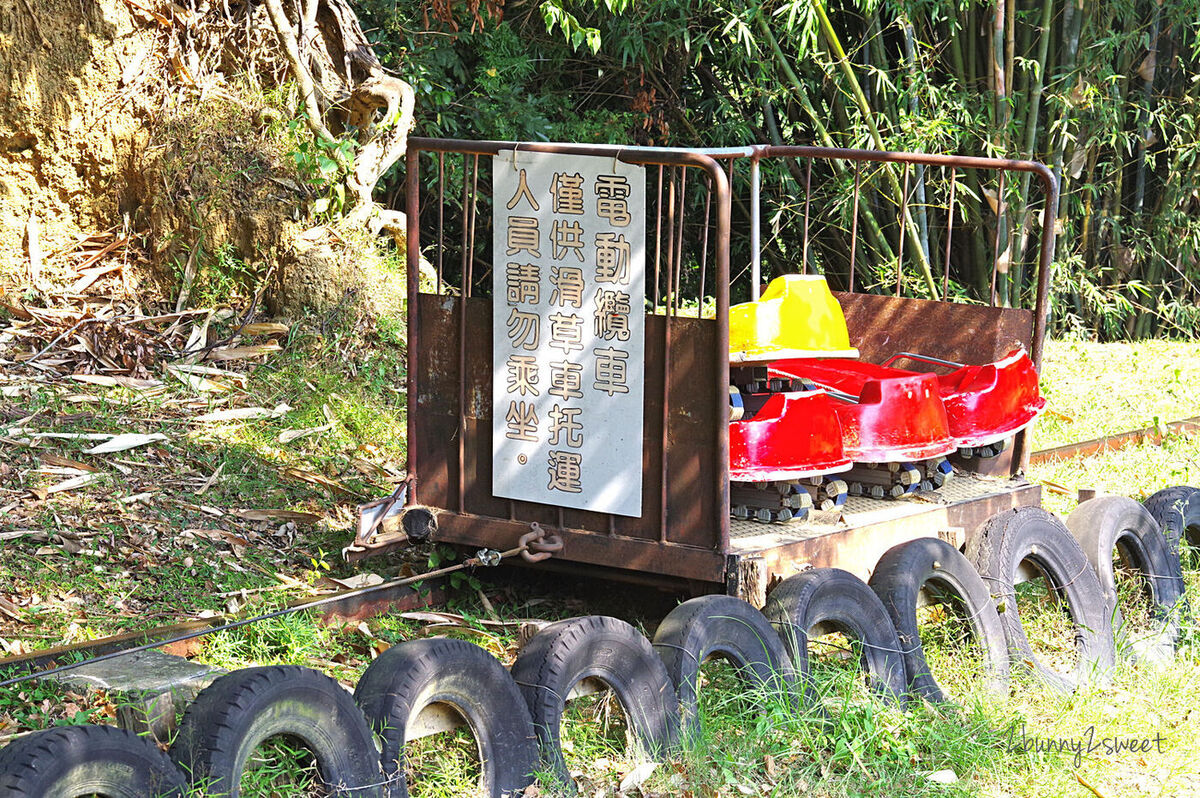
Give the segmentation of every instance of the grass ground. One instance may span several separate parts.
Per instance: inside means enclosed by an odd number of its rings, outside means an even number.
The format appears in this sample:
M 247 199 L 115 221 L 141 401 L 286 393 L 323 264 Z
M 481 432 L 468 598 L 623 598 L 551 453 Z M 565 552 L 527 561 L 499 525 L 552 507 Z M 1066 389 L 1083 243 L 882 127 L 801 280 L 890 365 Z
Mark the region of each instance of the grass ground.
M 247 336 L 233 344 L 277 344 L 281 349 L 265 359 L 220 364 L 222 373 L 209 380 L 184 382 L 165 369 L 151 385 L 105 386 L 23 372 L 0 357 L 0 543 L 9 554 L 0 568 L 0 593 L 11 604 L 0 615 L 0 650 L 17 653 L 233 610 L 256 594 L 303 595 L 339 587 L 328 579 L 356 571 L 342 562 L 339 551 L 353 539 L 353 505 L 390 492 L 403 469 L 403 353 L 394 330 L 375 324 L 363 329 L 361 317 L 334 317 L 315 326 L 286 328 L 271 338 Z M 88 454 L 103 435 L 147 435 L 145 443 L 117 453 Z M 265 416 L 249 420 L 220 420 L 242 411 Z M 225 336 L 229 327 L 213 323 L 212 335 Z M 390 576 L 409 564 L 395 561 Z
M 1195 416 L 1200 412 L 1192 387 L 1200 380 L 1200 353 L 1195 343 L 1149 340 L 1130 343 L 1097 343 L 1077 341 L 1050 341 L 1046 347 L 1041 383 L 1043 393 L 1052 411 L 1040 420 L 1032 432 L 1033 450 L 1057 446 Z
M 223 610 L 275 608 L 284 598 L 334 587 L 327 578 L 352 574 L 337 554 L 349 539 L 352 504 L 387 491 L 403 458 L 402 353 L 389 329 L 355 329 L 355 320 L 334 320 L 323 326 L 292 328 L 267 362 L 234 369 L 246 376 L 234 400 L 217 401 L 178 381 L 151 392 L 32 380 L 12 372 L 0 374 L 7 403 L 0 408 L 0 531 L 6 556 L 0 564 L 0 594 L 12 607 L 0 615 L 0 645 L 10 654 Z M 926 621 L 926 643 L 935 675 L 953 689 L 959 708 L 888 708 L 872 698 L 835 650 L 822 660 L 823 715 L 795 710 L 778 697 L 740 690 L 729 667 L 705 666 L 705 735 L 626 794 L 712 796 L 765 795 L 1123 796 L 1200 794 L 1200 715 L 1193 692 L 1200 681 L 1200 633 L 1189 627 L 1176 660 L 1166 664 L 1122 662 L 1111 682 L 1062 697 L 1032 684 L 1001 697 L 982 695 L 970 643 L 936 613 Z M 310 665 L 351 684 L 379 650 L 394 643 L 432 633 L 463 637 L 510 661 L 516 650 L 516 626 L 496 625 L 488 616 L 552 618 L 595 612 L 620 615 L 651 632 L 671 603 L 628 594 L 600 597 L 570 588 L 505 581 L 464 585 L 450 607 L 460 618 L 430 633 L 421 618 L 382 617 L 344 628 L 323 627 L 300 615 L 208 638 L 196 657 L 228 668 L 282 661 Z M 1200 368 L 1194 345 L 1149 342 L 1135 345 L 1050 344 L 1043 383 L 1057 416 L 1034 431 L 1035 449 L 1197 414 L 1187 388 Z M 1176 436 L 1162 444 L 1031 468 L 1030 478 L 1048 485 L 1047 505 L 1061 514 L 1074 508 L 1073 489 L 1100 486 L 1139 497 L 1171 484 L 1200 484 L 1200 443 Z M 619 707 L 598 697 L 577 703 L 564 730 L 569 761 L 587 795 L 613 795 L 638 763 L 628 752 Z M 107 696 L 35 684 L 0 692 L 0 735 L 57 723 L 110 722 L 116 710 Z M 411 746 L 415 796 L 469 795 L 477 766 L 468 734 Z M 246 794 L 307 796 L 305 781 L 287 776 L 296 754 L 275 743 L 265 749 Z M 34 436 L 42 434 L 159 433 L 166 438 L 116 455 L 85 455 L 90 440 Z M 196 415 L 233 406 L 274 408 L 283 401 L 294 407 L 275 419 L 196 423 Z M 1031 596 L 1032 606 L 1050 608 L 1035 624 L 1049 653 L 1067 651 L 1051 604 Z M 66 462 L 97 469 L 105 475 L 74 490 L 46 492 L 72 475 Z M 391 559 L 369 565 L 386 578 L 421 564 Z M 1151 742 L 1147 752 L 1111 751 L 1113 738 Z M 1187 571 L 1194 605 L 1200 600 L 1196 563 Z
M 1149 340 L 1133 343 L 1048 342 L 1040 384 L 1051 411 L 1038 420 L 1030 436 L 1035 451 L 1200 415 L 1200 403 L 1193 391 L 1200 377 L 1200 347 L 1193 343 Z M 1141 499 L 1165 487 L 1182 484 L 1200 485 L 1200 436 L 1169 436 L 1162 445 L 1139 444 L 1097 457 L 1072 458 L 1030 466 L 1028 477 L 1046 486 L 1043 497 L 1046 508 L 1065 516 L 1076 504 L 1072 494 L 1080 488 L 1091 488 Z

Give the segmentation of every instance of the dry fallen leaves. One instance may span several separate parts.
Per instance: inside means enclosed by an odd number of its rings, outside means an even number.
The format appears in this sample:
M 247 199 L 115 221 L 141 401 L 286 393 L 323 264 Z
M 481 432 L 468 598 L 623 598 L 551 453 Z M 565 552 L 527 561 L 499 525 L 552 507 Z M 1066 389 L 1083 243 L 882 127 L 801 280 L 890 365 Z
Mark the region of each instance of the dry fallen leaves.
M 264 344 L 240 346 L 230 346 L 217 348 L 208 353 L 207 360 L 217 362 L 257 358 L 282 350 L 281 346 L 275 342 Z
M 192 420 L 197 422 L 208 423 L 253 420 L 281 417 L 292 409 L 289 405 L 281 403 L 273 409 L 258 407 L 232 408 L 196 415 Z
M 285 335 L 290 331 L 290 327 L 286 324 L 280 323 L 252 323 L 245 325 L 238 329 L 238 332 L 243 335 L 250 336 L 264 335 L 268 336 L 277 335 Z
M 358 496 L 359 494 L 337 481 L 329 478 L 317 472 L 296 467 L 289 467 L 282 470 L 282 475 L 288 478 L 306 482 L 334 490 L 349 496 Z
M 25 623 L 24 617 L 17 606 L 8 600 L 0 596 L 0 613 L 20 623 Z
M 45 488 L 33 488 L 29 490 L 40 500 L 44 500 L 48 495 L 77 489 L 86 486 L 101 479 L 106 475 L 99 473 L 90 473 L 70 478 Z
M 320 520 L 322 516 L 316 513 L 281 509 L 247 509 L 233 511 L 234 515 L 244 520 L 253 521 L 265 521 L 278 520 L 312 524 Z
M 87 454 L 107 454 L 125 451 L 168 439 L 167 435 L 160 433 L 141 434 L 133 433 L 126 433 L 113 436 L 105 442 L 83 451 Z

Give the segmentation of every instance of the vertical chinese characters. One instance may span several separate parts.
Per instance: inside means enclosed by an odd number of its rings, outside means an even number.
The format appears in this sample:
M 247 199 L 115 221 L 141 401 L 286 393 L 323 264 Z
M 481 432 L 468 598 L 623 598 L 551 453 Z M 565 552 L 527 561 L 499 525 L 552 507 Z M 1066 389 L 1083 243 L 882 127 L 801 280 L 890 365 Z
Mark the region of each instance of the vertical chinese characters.
M 624 515 L 641 514 L 642 364 L 644 357 L 644 252 L 645 170 L 607 157 L 562 155 L 528 151 L 509 152 L 494 158 L 493 315 L 493 492 L 496 496 Z
M 506 439 L 534 443 L 538 442 L 539 420 L 535 403 L 514 397 L 537 396 L 540 377 L 536 356 L 520 352 L 536 352 L 540 345 L 540 316 L 534 308 L 518 309 L 517 305 L 537 306 L 541 298 L 541 269 L 536 262 L 520 262 L 508 261 L 504 273 L 504 293 L 507 304 L 511 306 L 506 322 L 509 351 L 505 362 L 508 409 L 504 416 Z M 533 258 L 540 258 L 540 226 L 537 217 L 508 215 L 505 230 L 508 256 L 524 253 Z M 516 190 L 505 205 L 506 211 L 514 211 L 524 201 L 532 212 L 540 211 L 540 206 L 530 187 L 527 170 L 520 169 Z
M 570 264 L 572 255 L 577 263 L 584 264 L 585 230 L 579 219 L 562 217 L 582 217 L 585 211 L 584 176 L 579 173 L 555 172 L 551 181 L 552 213 L 552 259 L 566 263 L 552 265 L 553 290 L 549 304 L 578 309 L 582 307 L 586 282 L 583 269 Z M 574 360 L 573 356 L 584 351 L 584 315 L 556 311 L 549 316 L 549 347 L 560 351 L 564 359 L 550 364 L 552 387 L 557 375 L 559 381 L 556 393 L 564 399 L 582 398 L 583 394 L 577 389 L 569 391 L 563 377 L 582 370 L 582 364 Z M 583 447 L 582 407 L 555 405 L 549 412 L 548 442 L 550 446 L 565 446 L 576 449 Z M 583 467 L 581 454 L 553 450 L 550 455 L 550 479 L 546 490 L 577 493 L 582 491 Z

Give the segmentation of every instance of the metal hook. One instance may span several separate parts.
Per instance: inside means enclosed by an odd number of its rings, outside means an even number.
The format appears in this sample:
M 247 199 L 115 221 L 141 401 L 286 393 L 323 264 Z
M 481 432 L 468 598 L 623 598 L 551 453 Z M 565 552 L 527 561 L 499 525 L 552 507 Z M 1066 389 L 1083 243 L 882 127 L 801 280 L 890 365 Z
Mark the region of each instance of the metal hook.
M 530 526 L 530 532 L 526 533 L 519 538 L 517 545 L 526 549 L 520 553 L 522 558 L 528 562 L 533 563 L 540 562 L 551 557 L 553 553 L 562 549 L 563 545 L 561 538 L 557 535 L 547 535 L 537 522 L 532 522 Z

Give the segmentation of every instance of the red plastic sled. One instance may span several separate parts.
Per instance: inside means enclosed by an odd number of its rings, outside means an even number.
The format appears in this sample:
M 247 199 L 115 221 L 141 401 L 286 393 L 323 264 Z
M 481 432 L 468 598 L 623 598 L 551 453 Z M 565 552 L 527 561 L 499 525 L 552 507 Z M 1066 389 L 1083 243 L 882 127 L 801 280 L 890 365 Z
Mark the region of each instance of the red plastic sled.
M 900 353 L 887 360 L 883 366 L 889 366 L 898 360 L 905 359 L 937 365 L 959 366 L 947 375 L 938 375 L 939 390 L 949 418 L 951 434 L 959 447 L 982 447 L 1010 437 L 1032 423 L 1045 408 L 1046 402 L 1040 395 L 1037 373 L 1031 360 L 1023 348 L 1017 348 L 997 362 L 978 366 L 955 364 L 911 353 Z
M 853 459 L 844 451 L 842 428 L 839 422 L 839 408 L 824 390 L 771 393 L 752 418 L 730 422 L 730 480 L 742 482 L 774 482 L 845 471 L 852 466 Z
M 840 359 L 795 359 L 776 361 L 770 368 L 771 376 L 809 381 L 834 392 L 836 413 L 842 430 L 844 454 L 851 460 L 864 463 L 915 462 L 949 454 L 958 447 L 951 435 L 947 412 L 939 392 L 939 383 L 935 375 L 892 369 L 870 363 Z

